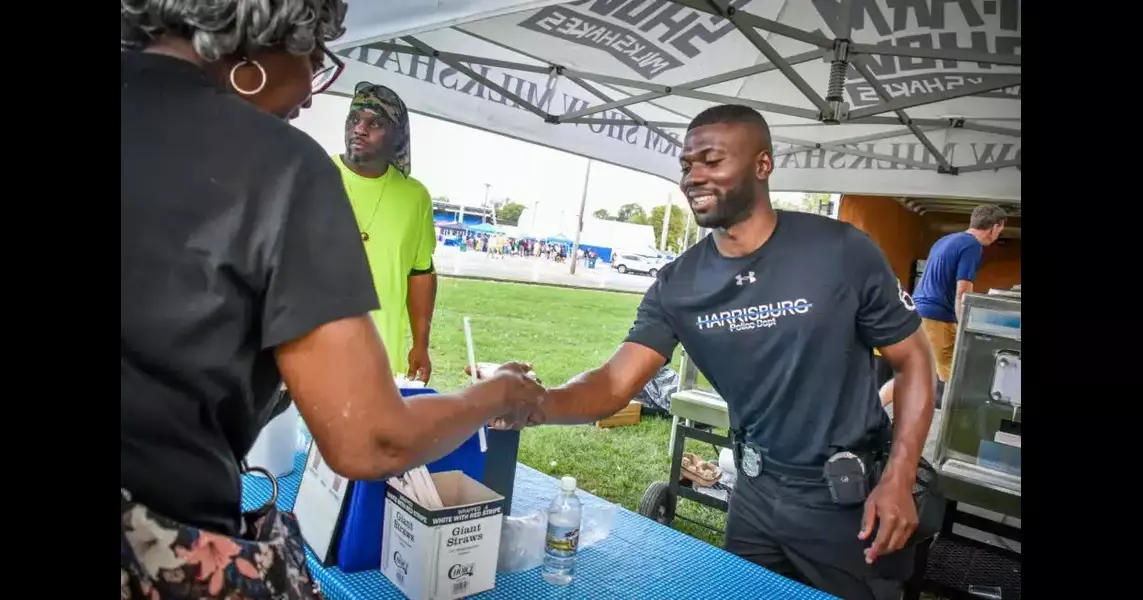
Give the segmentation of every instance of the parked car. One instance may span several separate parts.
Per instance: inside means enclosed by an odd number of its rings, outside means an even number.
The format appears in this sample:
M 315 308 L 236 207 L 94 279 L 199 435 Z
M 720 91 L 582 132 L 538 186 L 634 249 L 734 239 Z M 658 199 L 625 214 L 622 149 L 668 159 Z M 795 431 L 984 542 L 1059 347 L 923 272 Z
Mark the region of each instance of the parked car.
M 628 272 L 649 275 L 653 277 L 657 275 L 664 262 L 657 257 L 654 257 L 631 253 L 622 253 L 614 256 L 611 263 L 612 267 L 620 273 L 623 274 Z

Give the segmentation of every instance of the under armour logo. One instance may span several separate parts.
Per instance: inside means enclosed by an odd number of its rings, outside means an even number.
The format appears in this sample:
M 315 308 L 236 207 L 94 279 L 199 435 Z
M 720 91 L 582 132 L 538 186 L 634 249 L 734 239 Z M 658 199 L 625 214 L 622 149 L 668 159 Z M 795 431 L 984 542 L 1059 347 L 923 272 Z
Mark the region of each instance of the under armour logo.
M 915 311 L 916 307 L 915 303 L 911 296 L 907 292 L 903 290 L 899 279 L 898 278 L 897 283 L 899 299 L 906 309 L 910 311 Z
M 744 275 L 736 275 L 735 278 L 738 286 L 743 286 L 745 282 L 754 283 L 756 282 L 755 274 L 752 270 Z

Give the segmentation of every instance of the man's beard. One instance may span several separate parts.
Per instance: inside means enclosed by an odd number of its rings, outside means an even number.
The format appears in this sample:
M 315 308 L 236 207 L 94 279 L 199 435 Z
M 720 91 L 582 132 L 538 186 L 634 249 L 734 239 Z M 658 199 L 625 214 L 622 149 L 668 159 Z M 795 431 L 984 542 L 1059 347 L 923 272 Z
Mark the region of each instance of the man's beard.
M 358 165 L 364 165 L 379 164 L 383 162 L 382 157 L 382 151 L 377 149 L 359 150 L 354 149 L 347 144 L 345 156 L 348 161 Z
M 715 208 L 701 215 L 694 213 L 696 223 L 699 227 L 710 229 L 727 229 L 745 220 L 752 212 L 755 201 L 753 191 L 749 185 L 741 184 L 724 195 L 716 195 Z

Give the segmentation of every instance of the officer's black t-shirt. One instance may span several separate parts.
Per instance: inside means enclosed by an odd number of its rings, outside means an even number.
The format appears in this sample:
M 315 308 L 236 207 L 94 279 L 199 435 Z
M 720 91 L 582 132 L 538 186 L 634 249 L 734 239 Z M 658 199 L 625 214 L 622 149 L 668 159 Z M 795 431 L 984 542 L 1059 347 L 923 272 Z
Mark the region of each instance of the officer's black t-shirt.
M 627 340 L 651 348 L 669 359 L 678 342 L 728 404 L 731 426 L 777 461 L 794 465 L 820 465 L 839 449 L 856 447 L 868 433 L 889 425 L 876 389 L 872 349 L 899 343 L 919 328 L 920 320 L 882 253 L 867 235 L 849 224 L 812 214 L 780 211 L 773 236 L 758 250 L 744 257 L 723 257 L 709 235 L 664 268 L 645 295 Z
M 379 306 L 355 221 L 338 172 L 323 150 L 306 134 L 212 85 L 201 70 L 186 61 L 152 54 L 122 52 L 121 63 L 121 486 L 151 509 L 188 524 L 233 534 L 239 530 L 240 492 L 239 464 L 276 408 L 272 400 L 281 381 L 272 350 L 329 322 L 370 312 Z

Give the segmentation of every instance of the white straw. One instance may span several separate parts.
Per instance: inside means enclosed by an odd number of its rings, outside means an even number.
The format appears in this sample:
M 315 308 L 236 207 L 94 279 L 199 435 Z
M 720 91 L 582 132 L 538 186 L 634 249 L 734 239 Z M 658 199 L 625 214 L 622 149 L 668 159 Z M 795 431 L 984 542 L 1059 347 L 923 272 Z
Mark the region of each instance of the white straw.
M 474 384 L 478 382 L 478 370 L 475 358 L 474 345 L 471 329 L 471 323 L 469 315 L 462 318 L 467 349 L 467 357 L 471 373 L 472 381 Z
M 419 494 L 424 500 L 424 506 L 434 510 L 443 508 L 443 504 L 435 487 L 435 483 L 432 479 L 426 468 L 422 466 L 410 472 L 413 480 L 419 487 Z
M 399 491 L 415 502 L 430 510 L 438 510 L 443 508 L 443 503 L 436 488 L 433 480 L 426 467 L 420 465 L 400 475 L 391 477 L 387 482 L 391 487 Z
M 475 357 L 474 344 L 471 329 L 470 316 L 463 316 L 463 323 L 467 349 L 467 356 L 473 384 L 477 383 L 479 379 L 478 372 L 478 368 Z M 482 453 L 487 453 L 487 441 L 485 427 L 482 425 L 478 430 L 480 449 Z

